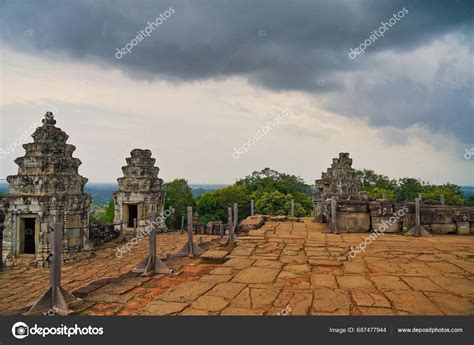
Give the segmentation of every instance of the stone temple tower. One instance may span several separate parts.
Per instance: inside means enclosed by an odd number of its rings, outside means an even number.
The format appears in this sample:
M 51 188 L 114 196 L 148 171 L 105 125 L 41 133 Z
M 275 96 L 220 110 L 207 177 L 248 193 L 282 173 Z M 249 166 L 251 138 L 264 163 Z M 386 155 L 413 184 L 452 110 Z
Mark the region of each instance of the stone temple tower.
M 127 165 L 122 167 L 124 176 L 117 179 L 118 183 L 118 191 L 114 193 L 113 197 L 115 205 L 115 212 L 114 223 L 117 224 L 122 222 L 125 228 L 132 228 L 134 225 L 134 219 L 137 219 L 137 226 L 146 226 L 149 213 L 154 210 L 158 215 L 164 212 L 164 203 L 165 195 L 162 189 L 163 180 L 158 178 L 159 168 L 155 166 L 155 159 L 151 158 L 152 152 L 147 149 L 135 149 L 131 151 L 131 157 L 126 159 Z M 116 228 L 121 227 L 116 224 Z
M 52 112 L 47 112 L 42 121 L 43 125 L 37 128 L 32 135 L 34 142 L 23 145 L 25 155 L 16 159 L 15 163 L 19 166 L 17 175 L 8 176 L 9 192 L 5 199 L 5 213 L 3 247 L 3 253 L 9 259 L 28 254 L 35 257 L 37 261 L 44 260 L 49 251 L 47 234 L 48 228 L 48 223 L 59 222 L 64 224 L 64 239 L 63 248 L 66 253 L 89 248 L 88 233 L 88 220 L 91 203 L 91 196 L 84 194 L 84 187 L 87 180 L 77 172 L 82 161 L 72 156 L 76 148 L 72 145 L 66 143 L 68 136 L 65 132 L 55 126 L 56 122 Z
M 339 158 L 334 158 L 330 168 L 327 169 L 327 172 L 322 172 L 322 178 L 315 181 L 316 192 L 315 195 L 315 200 L 319 200 L 328 198 L 335 195 L 338 199 L 348 199 L 356 197 L 358 192 L 359 186 L 357 180 L 354 179 L 354 175 L 355 171 L 352 167 L 352 160 L 349 156 L 349 153 L 343 153 L 339 153 Z

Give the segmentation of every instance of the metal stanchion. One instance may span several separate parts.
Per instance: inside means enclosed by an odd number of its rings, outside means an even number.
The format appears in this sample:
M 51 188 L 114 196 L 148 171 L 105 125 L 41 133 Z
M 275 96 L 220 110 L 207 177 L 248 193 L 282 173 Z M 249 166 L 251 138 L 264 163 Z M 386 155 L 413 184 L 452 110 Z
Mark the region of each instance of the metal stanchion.
M 181 228 L 180 233 L 183 234 L 184 232 L 184 221 L 185 217 L 183 215 L 181 218 Z
M 295 204 L 294 203 L 294 199 L 292 199 L 291 202 L 291 217 L 294 217 L 294 208 Z
M 235 234 L 238 229 L 238 205 L 239 204 L 235 203 L 233 205 L 233 210 L 234 214 L 233 219 L 233 230 L 234 240 L 235 238 Z
M 133 220 L 134 228 L 133 237 L 136 237 L 137 233 L 137 220 L 135 217 Z
M 223 238 L 224 234 L 224 226 L 221 222 L 219 225 L 220 226 L 219 230 L 220 238 Z
M 188 240 L 186 244 L 179 250 L 177 254 L 174 255 L 179 256 L 184 256 L 195 257 L 200 255 L 204 253 L 204 251 L 198 246 L 193 242 L 193 214 L 192 207 L 187 207 L 188 234 Z
M 251 216 L 254 216 L 254 206 L 255 204 L 253 198 L 251 201 Z
M 421 236 L 428 236 L 432 235 L 421 225 L 421 215 L 420 198 L 416 198 L 415 201 L 415 224 L 406 234 L 406 235 L 410 235 L 418 237 Z
M 333 196 L 331 198 L 331 220 L 330 224 L 327 225 L 325 232 L 328 233 L 333 233 L 338 234 L 337 223 L 337 218 L 336 214 L 337 206 L 336 198 L 337 197 Z
M 228 207 L 228 234 L 229 240 L 232 244 L 234 240 L 234 226 L 232 212 L 232 207 Z
M 61 287 L 61 254 L 63 238 L 63 223 L 54 223 L 50 229 L 50 238 L 51 252 L 47 260 L 49 262 L 50 278 L 50 286 L 40 299 L 35 303 L 27 313 L 27 315 L 55 314 L 62 315 L 66 315 L 72 312 L 68 307 L 71 305 L 82 301 L 71 294 Z
M 142 275 L 147 276 L 151 275 L 155 273 L 168 274 L 174 272 L 168 268 L 165 263 L 158 258 L 156 253 L 156 229 L 154 225 L 150 223 L 149 225 L 150 229 L 149 238 L 149 253 L 148 257 L 143 260 L 132 272 L 138 273 L 142 273 Z M 151 219 L 154 220 L 156 219 L 156 211 L 151 211 Z

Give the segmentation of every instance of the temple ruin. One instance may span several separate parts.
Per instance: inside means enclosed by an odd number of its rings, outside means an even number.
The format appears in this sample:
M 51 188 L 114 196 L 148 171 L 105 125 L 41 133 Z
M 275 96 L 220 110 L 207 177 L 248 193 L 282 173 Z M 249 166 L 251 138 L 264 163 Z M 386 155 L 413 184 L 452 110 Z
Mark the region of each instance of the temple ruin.
M 64 223 L 63 249 L 65 253 L 77 251 L 89 248 L 88 228 L 89 214 L 92 198 L 84 193 L 84 185 L 89 180 L 78 174 L 78 169 L 81 164 L 80 160 L 71 156 L 77 147 L 66 143 L 69 137 L 65 132 L 55 126 L 56 122 L 52 112 L 47 112 L 41 126 L 32 135 L 34 142 L 24 144 L 25 155 L 16 159 L 15 163 L 19 166 L 17 175 L 8 176 L 9 192 L 4 199 L 4 209 L 5 215 L 3 239 L 3 255 L 9 260 L 28 254 L 37 261 L 44 261 L 49 253 L 49 246 L 47 238 L 48 224 L 58 222 Z
M 315 181 L 316 192 L 314 199 L 314 219 L 328 224 L 328 229 L 336 229 L 340 232 L 374 232 L 383 228 L 383 232 L 394 233 L 404 233 L 410 230 L 415 224 L 415 201 L 392 202 L 383 198 L 379 199 L 371 199 L 358 193 L 359 184 L 354 178 L 354 170 L 348 153 L 339 153 L 339 158 L 334 158 L 331 166 L 326 173 L 322 172 L 322 178 Z M 468 235 L 474 232 L 474 207 L 450 206 L 439 204 L 422 203 L 420 207 L 420 224 L 432 234 L 451 234 Z M 336 208 L 332 209 L 329 198 L 334 198 Z M 334 209 L 335 217 L 331 217 Z
M 327 169 L 327 172 L 323 172 L 321 179 L 315 181 L 316 192 L 315 195 L 315 199 L 319 200 L 328 198 L 335 196 L 339 199 L 349 199 L 357 197 L 358 190 L 360 186 L 354 178 L 354 173 L 355 171 L 352 167 L 352 160 L 349 156 L 349 153 L 343 153 L 339 153 L 339 158 L 333 158 L 332 166 Z
M 118 191 L 114 193 L 113 198 L 115 205 L 115 213 L 114 220 L 117 230 L 122 223 L 125 228 L 134 228 L 134 219 L 137 219 L 137 227 L 146 226 L 150 211 L 156 211 L 158 215 L 164 212 L 164 201 L 165 195 L 162 189 L 163 180 L 158 178 L 159 168 L 155 166 L 155 159 L 151 158 L 152 152 L 147 149 L 135 149 L 131 151 L 131 157 L 126 159 L 127 165 L 122 167 L 124 177 L 118 178 Z

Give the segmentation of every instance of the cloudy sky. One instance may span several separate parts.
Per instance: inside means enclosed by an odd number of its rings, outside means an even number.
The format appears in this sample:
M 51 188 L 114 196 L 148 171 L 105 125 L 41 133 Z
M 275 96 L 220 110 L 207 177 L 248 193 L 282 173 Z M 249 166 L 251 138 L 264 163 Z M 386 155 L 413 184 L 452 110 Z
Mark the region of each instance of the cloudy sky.
M 473 30 L 474 1 L 358 1 L 354 0 L 298 1 L 213 0 L 193 1 L 30 1 L 0 1 L 1 34 L 0 147 L 5 149 L 49 110 L 54 111 L 58 126 L 70 135 L 69 143 L 78 147 L 74 155 L 83 161 L 80 173 L 94 182 L 110 182 L 121 176 L 121 167 L 132 148 L 150 148 L 160 168 L 160 176 L 166 180 L 183 177 L 194 183 L 228 183 L 267 166 L 280 171 L 299 175 L 311 184 L 341 151 L 350 152 L 356 168 L 369 168 L 393 178 L 412 176 L 434 183 L 450 182 L 462 185 L 474 185 Z M 287 108 L 292 110 L 236 160 L 232 154 Z M 0 179 L 17 172 L 13 159 L 25 153 L 21 147 L 11 154 L 0 154 Z M 349 55 L 359 46 L 365 53 Z M 464 157 L 472 147 L 471 160 Z

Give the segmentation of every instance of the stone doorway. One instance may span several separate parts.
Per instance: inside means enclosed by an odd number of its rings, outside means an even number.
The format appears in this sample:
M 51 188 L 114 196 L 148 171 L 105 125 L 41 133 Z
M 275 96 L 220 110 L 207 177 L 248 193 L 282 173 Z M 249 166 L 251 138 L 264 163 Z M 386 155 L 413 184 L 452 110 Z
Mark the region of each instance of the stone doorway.
M 22 218 L 21 223 L 22 221 L 21 228 L 22 235 L 20 246 L 20 254 L 36 254 L 35 233 L 35 218 Z
M 137 214 L 138 216 L 138 208 L 136 204 L 128 204 L 128 227 L 134 227 L 134 219 L 138 219 Z

